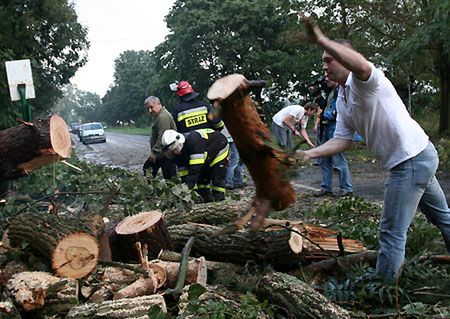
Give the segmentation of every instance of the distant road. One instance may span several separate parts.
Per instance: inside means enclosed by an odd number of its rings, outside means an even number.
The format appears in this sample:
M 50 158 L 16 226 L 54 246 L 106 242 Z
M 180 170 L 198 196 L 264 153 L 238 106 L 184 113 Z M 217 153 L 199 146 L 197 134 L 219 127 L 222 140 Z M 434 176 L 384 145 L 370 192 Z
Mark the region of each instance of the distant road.
M 149 136 L 123 134 L 117 133 L 112 133 L 106 132 L 106 143 L 100 143 L 83 145 L 78 139 L 78 136 L 71 134 L 73 143 L 77 157 L 81 160 L 114 167 L 119 167 L 128 170 L 141 171 L 143 164 L 148 157 L 150 149 L 149 142 Z

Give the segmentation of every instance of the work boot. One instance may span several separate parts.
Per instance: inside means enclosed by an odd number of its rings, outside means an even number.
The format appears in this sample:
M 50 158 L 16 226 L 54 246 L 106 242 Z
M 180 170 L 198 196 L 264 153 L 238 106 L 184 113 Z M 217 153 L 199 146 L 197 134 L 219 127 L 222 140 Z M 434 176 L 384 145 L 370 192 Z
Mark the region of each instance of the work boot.
M 318 191 L 313 194 L 315 198 L 316 197 L 331 196 L 332 196 L 332 192 L 324 189 L 320 189 L 322 190 Z

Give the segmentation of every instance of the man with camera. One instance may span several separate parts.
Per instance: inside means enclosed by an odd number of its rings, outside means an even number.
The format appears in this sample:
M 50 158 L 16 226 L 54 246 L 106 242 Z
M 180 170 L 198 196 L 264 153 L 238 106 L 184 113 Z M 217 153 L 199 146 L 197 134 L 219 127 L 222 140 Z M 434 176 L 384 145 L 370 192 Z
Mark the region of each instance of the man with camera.
M 303 37 L 308 41 L 318 45 L 324 49 L 322 56 L 323 68 L 327 78 L 340 84 L 337 102 L 338 115 L 335 136 L 324 144 L 311 150 L 297 152 L 300 158 L 307 159 L 331 156 L 349 149 L 356 131 L 363 137 L 369 150 L 373 152 L 377 159 L 389 172 L 386 186 L 383 209 L 379 229 L 379 251 L 377 261 L 376 272 L 388 279 L 393 279 L 398 273 L 404 260 L 407 232 L 418 207 L 441 232 L 448 252 L 450 253 L 450 212 L 445 195 L 435 175 L 439 162 L 438 153 L 427 135 L 417 122 L 411 118 L 404 104 L 390 81 L 385 76 L 382 70 L 376 67 L 357 51 L 346 41 L 333 41 L 324 35 L 313 19 L 302 15 L 301 20 L 306 30 Z
M 321 157 L 318 159 L 322 177 L 321 184 L 321 190 L 313 195 L 317 197 L 333 195 L 332 188 L 332 183 L 333 169 L 338 170 L 339 180 L 339 191 L 333 194 L 338 197 L 351 196 L 353 192 L 352 183 L 349 169 L 343 152 L 342 152 L 329 157 Z M 336 103 L 338 92 L 339 83 L 329 80 L 325 80 L 325 92 L 327 95 L 325 106 L 319 116 L 317 135 L 317 146 L 321 145 L 333 138 L 336 127 L 336 120 L 337 116 Z

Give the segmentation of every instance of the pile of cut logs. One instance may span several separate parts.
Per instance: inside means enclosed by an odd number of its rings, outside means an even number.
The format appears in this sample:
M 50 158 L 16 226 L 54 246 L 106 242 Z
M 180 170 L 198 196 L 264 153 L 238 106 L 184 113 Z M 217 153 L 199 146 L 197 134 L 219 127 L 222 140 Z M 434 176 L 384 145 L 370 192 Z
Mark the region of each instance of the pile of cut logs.
M 11 263 L 1 269 L 0 280 L 5 287 L 0 307 L 0 318 L 19 318 L 32 316 L 37 318 L 56 314 L 64 318 L 145 318 L 152 307 L 157 306 L 163 313 L 167 311 L 166 300 L 169 295 L 179 297 L 180 306 L 186 300 L 185 293 L 188 286 L 195 283 L 208 287 L 203 300 L 214 298 L 228 302 L 233 307 L 239 307 L 239 297 L 213 286 L 208 285 L 208 275 L 224 271 L 231 273 L 239 271 L 244 263 L 253 261 L 259 264 L 271 264 L 275 270 L 285 271 L 299 269 L 301 263 L 321 260 L 334 259 L 339 255 L 366 251 L 364 246 L 355 240 L 339 239 L 337 232 L 296 221 L 267 219 L 262 231 L 254 233 L 243 230 L 230 234 L 219 233 L 223 226 L 234 221 L 245 209 L 244 204 L 235 201 L 197 205 L 189 212 L 169 211 L 165 212 L 151 211 L 128 217 L 120 221 L 104 223 L 104 218 L 97 215 L 61 215 L 25 212 L 12 219 L 7 232 L 2 241 L 8 250 L 23 248 L 29 253 L 43 261 L 52 272 L 30 271 Z M 281 272 L 274 271 L 262 277 L 259 291 L 261 298 L 266 298 L 286 309 L 293 318 L 305 318 L 305 309 L 316 318 L 350 318 L 350 313 L 327 300 L 312 288 L 295 277 Z M 189 248 L 192 258 L 175 253 L 185 248 L 190 238 L 194 238 Z M 189 307 L 179 306 L 180 312 L 189 311 Z M 293 301 L 298 306 L 288 307 Z

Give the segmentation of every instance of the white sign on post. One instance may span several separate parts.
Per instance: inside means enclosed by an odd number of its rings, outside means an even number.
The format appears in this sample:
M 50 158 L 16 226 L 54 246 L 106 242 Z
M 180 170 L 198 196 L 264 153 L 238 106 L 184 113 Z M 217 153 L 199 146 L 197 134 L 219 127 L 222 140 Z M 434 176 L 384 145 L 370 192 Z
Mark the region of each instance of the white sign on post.
M 10 61 L 5 62 L 11 100 L 14 101 L 20 100 L 20 97 L 18 89 L 18 84 L 25 84 L 26 88 L 26 98 L 28 99 L 35 98 L 35 93 L 32 76 L 31 66 L 29 58 L 24 60 L 20 60 Z

